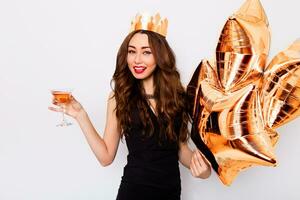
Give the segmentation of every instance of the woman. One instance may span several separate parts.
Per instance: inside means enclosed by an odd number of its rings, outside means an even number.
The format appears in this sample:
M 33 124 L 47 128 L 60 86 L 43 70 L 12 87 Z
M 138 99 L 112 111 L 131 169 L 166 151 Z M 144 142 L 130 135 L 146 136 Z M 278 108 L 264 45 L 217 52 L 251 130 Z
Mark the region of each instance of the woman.
M 193 176 L 203 178 L 210 177 L 210 167 L 198 150 L 192 152 L 187 145 L 188 133 L 187 127 L 188 119 L 186 108 L 185 91 L 180 81 L 180 77 L 175 65 L 175 57 L 165 38 L 164 31 L 152 28 L 148 28 L 135 27 L 131 33 L 124 40 L 118 52 L 115 72 L 113 76 L 114 89 L 109 96 L 107 108 L 107 119 L 103 139 L 96 131 L 83 107 L 74 99 L 65 107 L 65 112 L 76 120 L 79 124 L 91 148 L 101 165 L 108 166 L 114 160 L 120 140 L 124 135 L 129 152 L 127 164 L 124 168 L 124 172 L 117 196 L 117 200 L 128 199 L 180 199 L 181 187 L 178 160 L 186 167 L 190 169 Z M 51 110 L 61 112 L 61 108 L 50 107 Z M 54 101 L 54 105 L 60 105 Z

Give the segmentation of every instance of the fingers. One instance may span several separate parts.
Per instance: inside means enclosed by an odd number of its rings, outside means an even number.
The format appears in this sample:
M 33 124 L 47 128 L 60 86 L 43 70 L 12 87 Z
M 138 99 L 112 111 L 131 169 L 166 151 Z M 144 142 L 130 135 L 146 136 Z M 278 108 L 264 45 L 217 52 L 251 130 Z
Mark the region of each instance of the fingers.
M 203 157 L 198 149 L 195 151 L 196 157 L 201 166 L 206 166 L 206 164 Z
M 202 165 L 200 161 L 199 163 L 199 159 L 197 154 L 196 151 L 193 153 L 192 161 L 191 159 L 191 165 L 193 166 L 191 166 L 195 174 L 195 176 L 199 176 L 197 175 L 201 174 L 202 169 Z
M 78 102 L 72 94 L 70 98 L 71 100 L 71 102 L 76 102 L 77 103 Z
M 49 110 L 56 112 L 61 112 L 68 115 L 72 117 L 76 116 L 76 114 L 77 114 L 83 109 L 80 103 L 76 101 L 76 100 L 72 95 L 70 98 L 70 102 L 64 103 L 60 103 L 54 98 L 52 99 L 52 103 L 53 105 L 48 107 Z M 54 105 L 56 106 L 53 106 Z
M 190 165 L 190 170 L 191 172 L 194 177 L 200 177 L 204 174 L 203 173 L 207 171 L 207 166 L 206 162 L 205 162 L 203 157 L 199 151 L 200 150 L 195 150 L 192 156 L 192 157 Z
M 190 166 L 190 170 L 191 172 L 194 177 L 197 177 L 199 174 L 198 168 L 196 167 L 194 155 L 193 155 Z
M 208 160 L 202 153 L 201 150 L 200 152 L 198 148 L 197 151 L 201 157 L 206 166 L 212 167 L 211 166 L 211 164 Z
M 63 109 L 60 107 L 50 107 L 49 105 L 48 109 L 52 111 L 59 112 L 63 112 Z
M 193 163 L 192 162 L 191 160 L 190 169 L 192 176 L 196 177 L 197 174 L 196 173 L 194 169 L 195 169 L 195 167 Z

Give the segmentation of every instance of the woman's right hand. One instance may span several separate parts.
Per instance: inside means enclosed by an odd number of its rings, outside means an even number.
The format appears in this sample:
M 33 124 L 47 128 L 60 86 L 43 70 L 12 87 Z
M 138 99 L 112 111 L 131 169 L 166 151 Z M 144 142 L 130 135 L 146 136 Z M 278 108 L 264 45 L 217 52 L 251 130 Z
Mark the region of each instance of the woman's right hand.
M 49 106 L 48 109 L 55 112 L 63 112 L 68 115 L 76 119 L 81 115 L 79 114 L 85 113 L 85 111 L 82 105 L 72 96 L 71 95 L 71 100 L 69 103 L 65 103 L 65 104 L 59 103 L 53 98 L 52 103 L 58 107 L 55 107 Z

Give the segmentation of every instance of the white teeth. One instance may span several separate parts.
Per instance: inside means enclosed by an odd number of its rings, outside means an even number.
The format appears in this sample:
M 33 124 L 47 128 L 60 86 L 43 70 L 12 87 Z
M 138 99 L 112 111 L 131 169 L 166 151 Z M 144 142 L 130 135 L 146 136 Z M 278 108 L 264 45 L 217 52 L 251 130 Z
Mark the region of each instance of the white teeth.
M 134 69 L 143 70 L 141 69 L 146 69 L 146 67 L 134 67 Z

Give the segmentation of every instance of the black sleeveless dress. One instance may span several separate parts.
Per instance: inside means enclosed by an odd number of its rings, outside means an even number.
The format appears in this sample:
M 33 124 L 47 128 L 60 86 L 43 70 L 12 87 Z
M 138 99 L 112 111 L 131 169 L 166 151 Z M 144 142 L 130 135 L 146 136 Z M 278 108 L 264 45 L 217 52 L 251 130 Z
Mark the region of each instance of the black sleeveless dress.
M 137 109 L 132 112 L 132 117 L 133 121 L 131 131 L 127 136 L 125 136 L 127 146 L 129 153 L 127 157 L 127 165 L 125 166 L 120 186 L 118 191 L 117 200 L 180 200 L 181 186 L 180 174 L 178 160 L 178 150 L 179 150 L 177 142 L 171 142 L 163 138 L 159 140 L 159 132 L 164 130 L 164 126 L 159 126 L 158 119 L 149 106 L 147 106 L 147 111 L 148 111 L 154 126 L 154 133 L 151 137 L 143 135 L 143 126 Z M 176 116 L 174 124 L 174 129 L 177 135 L 179 135 L 179 131 L 181 124 L 180 118 Z

